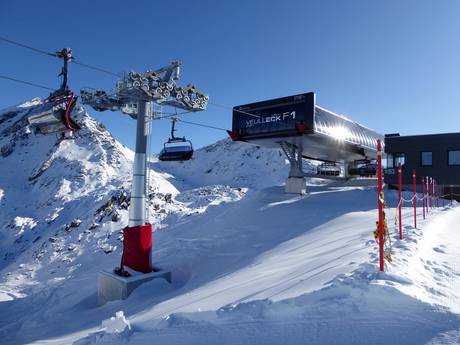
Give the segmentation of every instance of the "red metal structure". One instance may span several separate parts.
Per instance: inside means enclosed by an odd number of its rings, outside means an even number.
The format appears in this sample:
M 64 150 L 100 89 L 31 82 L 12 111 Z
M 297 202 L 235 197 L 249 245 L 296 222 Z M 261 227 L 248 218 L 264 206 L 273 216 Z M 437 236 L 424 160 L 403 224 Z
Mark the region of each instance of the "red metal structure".
M 384 270 L 384 230 L 385 232 L 384 226 L 383 207 L 384 207 L 383 203 L 384 201 L 382 197 L 383 192 L 382 191 L 383 187 L 382 178 L 382 150 L 381 141 L 377 139 L 377 159 L 378 191 L 378 220 L 379 254 L 379 261 L 380 271 L 383 272 Z
M 426 180 L 426 185 L 427 201 L 427 212 L 429 212 L 430 205 L 429 200 L 430 202 L 430 179 L 427 175 Z
M 425 207 L 426 203 L 425 192 L 425 179 L 422 175 L 422 199 L 423 197 L 422 201 L 423 215 L 423 219 L 425 219 Z
M 430 195 L 429 200 L 430 198 L 430 208 L 434 207 L 433 206 L 433 179 L 434 178 L 430 177 L 429 193 Z
M 399 227 L 399 236 L 402 241 L 402 211 L 401 213 L 402 207 L 402 172 L 401 163 L 398 163 L 398 199 Z
M 442 196 L 442 205 L 444 208 L 445 204 L 445 189 L 443 184 L 441 188 Z
M 414 228 L 417 228 L 416 215 L 417 202 L 416 185 L 416 171 L 417 170 L 413 169 L 413 191 L 414 195 L 413 198 L 414 216 Z
M 436 181 L 435 179 L 435 197 L 436 207 L 439 207 L 439 186 Z
M 125 227 L 123 230 L 123 251 L 120 269 L 124 272 L 124 266 L 127 266 L 136 271 L 144 273 L 148 273 L 153 271 L 153 268 L 151 260 L 152 240 L 152 225 L 148 223 L 142 225 L 130 227 Z

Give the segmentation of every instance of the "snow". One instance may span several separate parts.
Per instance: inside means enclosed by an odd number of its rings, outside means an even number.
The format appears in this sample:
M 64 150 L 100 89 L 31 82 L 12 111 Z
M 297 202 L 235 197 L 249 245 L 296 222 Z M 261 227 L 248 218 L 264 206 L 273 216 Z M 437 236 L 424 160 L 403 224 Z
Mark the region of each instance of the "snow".
M 120 311 L 116 312 L 115 317 L 111 317 L 110 319 L 106 320 L 103 321 L 101 326 L 103 331 L 110 334 L 113 333 L 119 333 L 123 332 L 127 329 L 128 330 L 132 329 L 131 328 L 129 321 L 127 321 L 124 315 L 123 311 Z
M 152 162 L 150 166 L 149 213 L 154 229 L 153 264 L 173 271 L 173 283 L 155 279 L 139 287 L 126 299 L 97 306 L 96 289 L 98 270 L 114 268 L 119 262 L 122 245 L 120 231 L 128 222 L 129 190 L 133 153 L 114 139 L 103 126 L 81 109 L 80 116 L 84 125 L 78 139 L 60 142 L 54 137 L 46 137 L 23 130 L 24 117 L 32 106 L 41 103 L 36 99 L 17 107 L 8 108 L 0 116 L 0 148 L 8 144 L 8 154 L 0 159 L 0 343 L 11 344 L 224 344 L 456 344 L 460 342 L 460 270 L 457 262 L 460 252 L 460 232 L 456 231 L 460 213 L 457 203 L 432 210 L 424 221 L 419 208 L 418 229 L 412 228 L 412 207 L 403 208 L 404 239 L 400 241 L 393 223 L 397 195 L 392 191 L 386 191 L 394 260 L 382 274 L 378 270 L 377 247 L 372 234 L 377 216 L 375 180 L 363 179 L 343 183 L 309 179 L 309 194 L 302 196 L 284 194 L 282 185 L 288 173 L 288 165 L 280 152 L 223 140 L 197 151 L 192 161 L 181 163 Z M 305 162 L 305 168 L 314 170 L 314 163 Z
M 224 139 L 194 152 L 193 160 L 180 163 L 174 163 L 154 161 L 153 169 L 166 172 L 166 178 L 180 189 L 185 180 L 187 187 L 194 186 L 194 187 L 218 184 L 236 187 L 249 187 L 258 189 L 266 187 L 283 185 L 289 170 L 289 163 L 280 149 L 276 150 L 267 149 L 253 145 L 234 142 L 229 139 Z M 316 164 L 309 162 L 305 162 L 304 167 L 305 171 L 316 171 Z

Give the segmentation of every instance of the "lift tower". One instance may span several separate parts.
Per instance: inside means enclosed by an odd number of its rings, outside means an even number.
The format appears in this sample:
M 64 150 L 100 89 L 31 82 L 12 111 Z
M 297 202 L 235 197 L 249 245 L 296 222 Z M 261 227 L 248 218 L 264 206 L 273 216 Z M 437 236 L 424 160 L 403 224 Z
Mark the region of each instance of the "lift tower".
M 152 102 L 164 106 L 169 106 L 193 112 L 206 110 L 209 97 L 190 84 L 184 87 L 177 86 L 176 81 L 180 78 L 180 62 L 172 62 L 171 64 L 154 71 L 147 71 L 141 74 L 132 71 L 117 82 L 115 92 L 81 90 L 81 102 L 90 106 L 98 111 L 120 111 L 137 120 L 136 141 L 131 194 L 131 202 L 129 208 L 129 224 L 124 230 L 123 253 L 120 268 L 116 270 L 117 274 L 127 276 L 124 265 L 138 272 L 148 273 L 153 270 L 151 262 L 152 227 L 146 218 L 146 205 L 147 137 L 148 133 L 147 124 L 151 117 L 149 111 Z

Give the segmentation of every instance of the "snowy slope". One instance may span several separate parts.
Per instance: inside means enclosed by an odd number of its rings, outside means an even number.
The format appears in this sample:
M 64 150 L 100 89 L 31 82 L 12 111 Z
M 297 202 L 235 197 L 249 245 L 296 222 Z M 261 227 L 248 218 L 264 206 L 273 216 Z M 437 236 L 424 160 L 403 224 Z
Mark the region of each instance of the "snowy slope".
M 97 270 L 115 267 L 120 254 L 119 231 L 127 222 L 126 199 L 120 189 L 128 186 L 132 153 L 118 143 L 89 114 L 81 113 L 85 128 L 79 140 L 55 144 L 55 139 L 26 134 L 7 157 L 0 159 L 2 172 L 9 178 L 0 182 L 1 216 L 0 228 L 2 253 L 10 253 L 2 264 L 0 274 L 0 344 L 44 343 L 49 344 L 437 344 L 460 343 L 460 273 L 458 265 L 460 233 L 454 230 L 460 219 L 460 209 L 456 204 L 432 211 L 424 222 L 419 215 L 418 230 L 411 227 L 412 208 L 404 209 L 404 241 L 398 241 L 393 224 L 394 208 L 387 211 L 394 251 L 394 261 L 383 275 L 377 271 L 376 243 L 372 235 L 376 217 L 376 189 L 371 185 L 316 185 L 317 181 L 310 181 L 310 194 L 303 196 L 285 195 L 281 185 L 287 175 L 286 161 L 277 151 L 269 151 L 224 140 L 198 151 L 194 159 L 186 163 L 153 163 L 150 214 L 155 227 L 153 260 L 155 265 L 173 270 L 173 284 L 154 280 L 138 288 L 128 299 L 98 306 L 95 298 Z M 11 141 L 12 135 L 20 135 L 22 129 L 4 131 L 24 116 L 28 105 L 17 110 L 8 124 L 0 123 L 0 147 Z M 388 207 L 396 206 L 395 193 L 387 192 Z M 23 169 L 15 175 L 10 172 L 13 166 Z M 78 226 L 70 226 L 77 217 L 83 222 Z M 80 179 L 75 174 L 87 170 Z M 43 170 L 34 180 L 28 178 Z M 45 220 L 56 213 L 54 220 Z
M 231 141 L 230 139 L 224 139 L 195 151 L 193 159 L 189 161 L 178 163 L 162 162 L 158 161 L 152 165 L 155 170 L 168 172 L 170 182 L 180 187 L 185 180 L 188 185 L 199 186 L 217 184 L 238 187 L 259 188 L 283 185 L 289 173 L 289 163 L 281 149 L 268 149 L 254 145 Z M 316 172 L 316 165 L 308 161 L 304 161 L 304 171 L 308 172 L 312 171 Z M 321 179 L 316 179 L 310 183 L 317 184 L 325 181 Z
M 425 344 L 442 333 L 454 345 L 458 339 L 456 331 L 460 328 L 458 289 L 460 285 L 458 268 L 452 267 L 452 253 L 459 254 L 456 240 L 444 242 L 444 253 L 438 252 L 439 244 L 434 241 L 427 249 L 422 229 L 433 232 L 429 235 L 441 238 L 451 233 L 451 222 L 460 218 L 460 209 L 435 211 L 416 231 L 410 225 L 411 208 L 404 211 L 406 241 L 399 243 L 392 228 L 395 262 L 387 267 L 389 273 L 381 274 L 377 272 L 376 246 L 371 236 L 376 213 L 372 206 L 376 196 L 373 189 L 333 190 L 321 187 L 313 190 L 309 197 L 290 197 L 283 194 L 280 189 L 265 190 L 229 209 L 214 211 L 207 221 L 175 227 L 173 240 L 166 231 L 158 240 L 166 243 L 165 253 L 157 253 L 158 259 L 176 263 L 177 270 L 185 270 L 175 290 L 157 281 L 136 291 L 132 297 L 132 304 L 144 299 L 155 291 L 155 304 L 144 311 L 131 313 L 129 303 L 119 303 L 119 308 L 128 312 L 134 331 L 114 335 L 99 331 L 78 344 L 112 343 L 144 344 L 153 339 L 158 343 L 179 344 L 221 343 L 256 344 Z M 173 252 L 177 245 L 169 241 L 180 241 L 185 253 Z M 424 264 L 422 269 L 414 270 L 413 261 Z M 438 227 L 447 217 L 448 227 Z

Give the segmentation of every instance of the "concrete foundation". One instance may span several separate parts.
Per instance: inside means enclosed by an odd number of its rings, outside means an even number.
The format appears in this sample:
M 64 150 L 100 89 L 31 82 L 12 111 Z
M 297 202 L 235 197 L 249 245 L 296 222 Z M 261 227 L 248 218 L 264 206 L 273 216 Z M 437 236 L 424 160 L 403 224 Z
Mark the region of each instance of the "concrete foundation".
M 286 182 L 285 188 L 285 192 L 287 193 L 298 194 L 302 194 L 306 193 L 306 182 L 305 178 L 301 177 L 289 177 Z
M 119 276 L 109 271 L 100 271 L 98 277 L 98 304 L 102 305 L 110 301 L 116 300 L 125 299 L 139 286 L 144 283 L 158 278 L 162 278 L 171 283 L 172 279 L 171 272 L 167 271 L 161 271 L 124 277 Z

